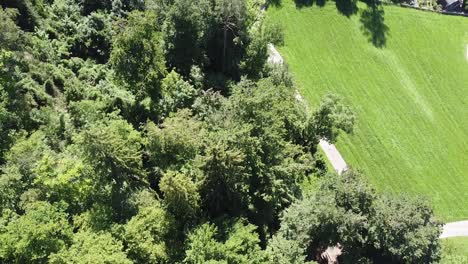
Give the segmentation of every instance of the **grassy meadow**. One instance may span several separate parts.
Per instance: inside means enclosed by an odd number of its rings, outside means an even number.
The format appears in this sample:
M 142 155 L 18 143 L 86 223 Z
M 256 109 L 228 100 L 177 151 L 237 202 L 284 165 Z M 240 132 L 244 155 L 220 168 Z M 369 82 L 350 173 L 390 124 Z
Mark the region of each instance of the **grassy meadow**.
M 442 239 L 442 246 L 443 250 L 442 259 L 440 262 L 442 264 L 468 264 L 468 237 L 454 237 L 456 238 Z
M 270 6 L 267 13 L 268 18 L 280 22 L 285 29 L 285 45 L 278 48 L 287 63 L 302 94 L 310 104 L 317 104 L 321 96 L 330 91 L 341 95 L 357 114 L 358 120 L 353 134 L 341 136 L 336 145 L 348 163 L 368 176 L 371 183 L 380 191 L 426 196 L 432 201 L 437 216 L 444 221 L 468 219 L 468 62 L 466 57 L 468 41 L 468 18 L 449 16 L 392 6 L 370 7 L 360 2 L 356 8 L 343 6 L 334 2 L 314 2 L 303 6 L 292 0 L 284 0 L 278 4 Z

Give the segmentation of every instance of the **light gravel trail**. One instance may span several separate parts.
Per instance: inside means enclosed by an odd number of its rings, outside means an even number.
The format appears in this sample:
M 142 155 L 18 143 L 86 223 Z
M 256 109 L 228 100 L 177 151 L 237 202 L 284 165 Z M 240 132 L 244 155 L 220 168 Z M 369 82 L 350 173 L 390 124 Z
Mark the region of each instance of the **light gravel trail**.
M 460 221 L 456 222 L 448 223 L 443 226 L 443 232 L 440 237 L 441 238 L 460 237 L 464 237 L 468 236 L 468 220 L 466 221 Z
M 322 139 L 321 141 L 320 139 L 319 145 L 324 152 L 333 167 L 338 174 L 342 173 L 348 169 L 348 167 L 345 161 L 337 149 L 334 144 L 330 144 L 330 143 Z
M 269 43 L 268 46 L 268 52 L 269 56 L 268 58 L 268 62 L 274 64 L 283 64 L 284 62 L 283 58 L 282 57 L 278 51 L 276 49 L 273 44 Z

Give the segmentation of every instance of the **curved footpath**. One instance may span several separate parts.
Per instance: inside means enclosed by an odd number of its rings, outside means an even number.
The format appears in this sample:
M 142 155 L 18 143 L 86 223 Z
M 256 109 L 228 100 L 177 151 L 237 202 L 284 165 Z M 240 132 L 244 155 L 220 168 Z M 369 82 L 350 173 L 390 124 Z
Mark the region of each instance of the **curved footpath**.
M 321 141 L 320 139 L 319 145 L 323 151 L 337 173 L 340 174 L 344 172 L 348 169 L 347 165 L 343 158 L 337 149 L 334 144 L 330 144 L 330 143 L 322 139 Z
M 448 223 L 443 226 L 443 232 L 440 237 L 441 238 L 460 237 L 464 237 L 468 236 L 468 221 L 457 221 L 459 222 L 454 222 Z
M 324 140 L 320 140 L 319 145 L 324 152 L 336 172 L 340 174 L 348 169 L 347 165 L 345 161 L 335 146 Z M 456 237 L 468 237 L 468 220 L 466 221 L 461 221 L 448 223 L 443 226 L 443 231 L 440 237 L 441 239 L 445 238 Z M 268 49 L 269 55 L 268 62 L 274 64 L 283 64 L 284 60 L 280 54 L 272 44 L 268 44 Z M 298 101 L 302 101 L 302 98 L 298 91 L 296 91 L 296 98 Z M 467 60 L 468 58 L 468 44 L 467 46 Z

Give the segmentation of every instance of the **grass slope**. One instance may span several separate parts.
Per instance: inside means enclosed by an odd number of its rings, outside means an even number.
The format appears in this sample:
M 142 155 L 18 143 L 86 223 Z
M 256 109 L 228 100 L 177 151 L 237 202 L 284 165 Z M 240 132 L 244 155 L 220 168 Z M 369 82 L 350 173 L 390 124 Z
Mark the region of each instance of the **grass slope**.
M 458 237 L 454 238 L 442 239 L 442 247 L 443 251 L 442 258 L 440 262 L 442 264 L 468 264 L 468 238 L 464 237 Z
M 346 16 L 338 12 L 334 2 L 328 2 L 322 7 L 315 5 L 299 8 L 295 5 L 293 0 L 283 0 L 280 6 L 271 6 L 268 11 L 268 18 L 280 22 L 285 28 L 285 45 L 278 49 L 289 65 L 303 96 L 313 105 L 328 91 L 342 95 L 358 114 L 357 126 L 353 135 L 341 137 L 337 145 L 347 162 L 370 177 L 370 181 L 379 191 L 402 192 L 425 195 L 432 200 L 436 213 L 442 220 L 449 221 L 468 218 L 468 62 L 465 56 L 468 42 L 468 18 L 448 16 L 391 6 L 385 6 L 382 12 L 367 8 L 365 4 L 359 2 L 359 9 L 356 14 Z

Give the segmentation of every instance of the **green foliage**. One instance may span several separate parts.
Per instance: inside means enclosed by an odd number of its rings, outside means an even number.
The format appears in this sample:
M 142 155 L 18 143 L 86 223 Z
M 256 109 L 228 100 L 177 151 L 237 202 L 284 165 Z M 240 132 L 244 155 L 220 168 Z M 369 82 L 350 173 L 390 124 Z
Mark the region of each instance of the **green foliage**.
M 8 209 L 19 211 L 21 203 L 25 202 L 23 197 L 28 189 L 32 187 L 36 175 L 35 170 L 36 162 L 42 158 L 49 148 L 45 143 L 46 139 L 41 130 L 32 134 L 29 138 L 19 137 L 16 142 L 5 155 L 5 164 L 0 171 L 0 199 L 2 202 L 0 206 L 1 211 Z
M 35 28 L 41 21 L 40 15 L 44 12 L 44 5 L 42 0 L 10 0 L 2 2 L 2 7 L 10 9 L 16 9 L 19 15 L 16 17 L 18 25 L 25 31 L 34 31 Z
M 281 44 L 283 38 L 281 26 L 273 21 L 264 21 L 263 0 L 7 0 L 0 4 L 0 50 L 0 263 L 306 263 L 325 247 L 340 242 L 344 247 L 343 262 L 364 263 L 386 261 L 423 263 L 438 260 L 438 228 L 426 203 L 381 197 L 353 174 L 326 178 L 323 158 L 317 151 L 317 141 L 324 137 L 335 142 L 339 131 L 352 132 L 354 115 L 337 96 L 327 96 L 316 110 L 294 99 L 296 89 L 286 65 L 267 65 L 267 43 Z
M 0 26 L 0 164 L 2 164 L 4 152 L 10 147 L 14 140 L 14 135 L 16 131 L 22 128 L 27 119 L 28 112 L 30 108 L 24 100 L 26 96 L 19 94 L 15 86 L 19 80 L 18 71 L 25 66 L 22 59 L 22 53 L 28 42 L 28 38 L 15 24 L 11 17 L 11 10 L 6 10 L 0 9 L 0 19 L 2 22 Z
M 268 57 L 268 50 L 267 48 L 268 40 L 265 35 L 262 27 L 256 26 L 251 29 L 250 34 L 251 39 L 248 45 L 245 50 L 245 54 L 240 64 L 240 69 L 242 74 L 247 76 L 251 78 L 258 78 L 264 67 Z
M 18 203 L 20 199 L 20 196 L 25 190 L 26 185 L 23 181 L 22 176 L 17 166 L 4 166 L 0 171 L 0 213 L 4 212 L 7 209 L 14 210 L 18 210 Z
M 48 19 L 44 21 L 43 29 L 54 38 L 58 39 L 66 43 L 68 52 L 70 48 L 75 45 L 78 35 L 80 26 L 83 22 L 84 18 L 80 14 L 80 8 L 78 4 L 73 0 L 55 0 L 52 4 L 47 6 Z M 65 17 L 68 19 L 61 19 Z
M 112 43 L 112 35 L 114 34 L 112 28 L 112 19 L 110 15 L 102 12 L 94 12 L 87 16 L 78 29 L 76 44 L 73 48 L 73 53 L 83 58 L 95 58 L 99 62 L 104 63 L 108 60 Z
M 353 131 L 353 127 L 355 120 L 354 114 L 347 106 L 342 103 L 340 98 L 332 94 L 328 94 L 322 98 L 319 108 L 314 111 L 311 121 L 309 125 L 309 130 L 317 137 L 324 138 L 331 142 L 335 142 L 340 130 L 350 133 Z
M 266 250 L 269 258 L 270 263 L 285 264 L 300 264 L 309 263 L 304 259 L 306 258 L 305 253 L 300 243 L 296 240 L 289 240 L 280 235 L 275 235 L 270 241 Z
M 37 166 L 33 169 L 36 176 L 33 184 L 39 188 L 47 200 L 57 202 L 65 202 L 70 206 L 69 211 L 76 212 L 84 208 L 86 203 L 91 199 L 93 184 L 93 172 L 91 166 L 78 156 L 72 152 L 57 153 L 50 151 L 46 151 L 41 159 L 37 161 Z
M 146 152 L 148 156 L 148 161 L 151 166 L 154 166 L 163 171 L 169 168 L 179 168 L 187 162 L 195 158 L 201 147 L 203 135 L 203 131 L 200 122 L 190 117 L 190 113 L 187 111 L 181 111 L 167 119 L 166 119 L 161 128 L 150 122 L 146 126 L 147 135 Z
M 284 29 L 282 24 L 276 21 L 272 20 L 266 20 L 264 24 L 263 25 L 263 29 L 265 37 L 268 41 L 268 42 L 273 44 L 276 46 L 283 46 L 284 44 Z
M 271 80 L 273 84 L 278 86 L 283 85 L 287 87 L 293 87 L 294 83 L 293 84 L 293 79 L 290 73 L 286 64 L 273 64 L 269 63 L 266 67 L 266 69 L 267 77 Z
M 206 152 L 201 169 L 203 172 L 203 177 L 201 181 L 200 191 L 202 196 L 202 202 L 205 210 L 215 217 L 227 213 L 235 216 L 240 214 L 248 208 L 249 200 L 248 194 L 249 184 L 247 170 L 245 166 L 246 158 L 244 154 L 239 149 L 230 149 L 227 142 L 221 139 L 212 145 Z
M 161 82 L 161 99 L 159 107 L 162 115 L 165 116 L 172 112 L 176 112 L 176 110 L 181 108 L 190 107 L 194 100 L 196 93 L 195 88 L 188 82 L 183 80 L 181 76 L 175 71 L 171 71 Z
M 257 79 L 264 74 L 267 60 L 269 55 L 268 50 L 268 44 L 271 43 L 275 45 L 282 45 L 284 42 L 284 36 L 282 27 L 278 24 L 269 20 L 264 20 L 260 16 L 251 27 L 249 31 L 249 41 L 245 49 L 245 54 L 240 64 L 241 73 L 251 78 Z M 270 65 L 270 67 L 281 67 L 284 65 Z M 250 0 L 258 3 L 259 1 Z
M 21 33 L 20 28 L 16 25 L 12 19 L 15 15 L 11 12 L 12 10 L 8 10 L 0 9 L 0 19 L 2 20 L 2 24 L 0 26 L 0 44 L 1 50 L 16 50 L 20 48 L 24 45 L 26 40 L 25 36 Z
M 215 225 L 208 223 L 203 224 L 197 228 L 189 235 L 186 256 L 184 263 L 260 263 L 267 263 L 265 255 L 258 246 L 259 238 L 254 232 L 255 227 L 249 224 L 245 224 L 243 220 L 238 220 L 232 223 L 226 223 L 225 229 L 221 232 Z M 226 235 L 220 234 L 224 231 Z
M 204 66 L 208 63 L 206 55 L 208 42 L 209 37 L 211 33 L 209 29 L 212 18 L 211 11 L 212 7 L 210 1 L 204 0 L 200 1 L 180 0 L 176 0 L 168 9 L 165 16 L 163 31 L 165 47 L 167 62 L 170 68 L 176 69 L 186 76 L 190 71 L 192 65 Z
M 247 39 L 247 31 L 246 20 L 247 18 L 245 1 L 241 0 L 216 0 L 214 3 L 214 18 L 216 25 L 214 29 L 214 37 L 211 41 L 210 45 L 213 45 L 208 55 L 217 69 L 221 69 L 221 72 L 227 74 L 231 75 L 237 71 L 237 66 L 240 61 L 242 52 L 242 47 L 241 43 Z
M 176 172 L 170 171 L 165 173 L 160 182 L 159 187 L 164 195 L 164 203 L 167 207 L 169 212 L 170 212 L 175 216 L 178 221 L 182 223 L 186 221 L 193 220 L 199 212 L 200 208 L 200 195 L 198 192 L 198 188 L 190 176 L 182 172 Z
M 383 251 L 382 255 L 386 256 L 403 263 L 434 263 L 438 261 L 440 257 L 440 242 L 436 239 L 440 236 L 441 230 L 441 225 L 435 221 L 432 215 L 432 210 L 425 200 L 417 199 L 400 199 L 384 197 L 376 203 L 374 208 L 375 214 L 371 221 L 372 230 L 369 234 L 377 249 Z
M 77 143 L 82 146 L 86 157 L 91 164 L 101 173 L 103 178 L 110 177 L 124 177 L 124 174 L 139 175 L 142 165 L 141 149 L 142 139 L 140 133 L 134 130 L 132 126 L 123 120 L 111 120 L 107 123 L 97 124 L 82 132 L 81 136 L 77 139 Z
M 123 247 L 121 242 L 113 238 L 111 234 L 107 233 L 79 232 L 73 236 L 73 242 L 69 248 L 64 248 L 57 253 L 51 255 L 49 259 L 49 263 L 54 264 L 64 264 L 68 263 L 85 264 L 104 264 L 108 263 L 123 264 L 129 264 L 134 263 L 129 260 L 123 251 Z
M 170 247 L 167 243 L 174 234 L 174 219 L 160 206 L 158 201 L 153 199 L 152 204 L 150 205 L 140 207 L 138 213 L 125 225 L 124 240 L 127 245 L 127 253 L 130 259 L 131 259 L 137 263 L 163 263 L 169 261 L 170 251 L 175 249 Z
M 114 209 L 114 218 L 122 221 L 127 217 L 129 208 L 126 206 L 127 200 L 132 190 L 138 186 L 145 185 L 147 181 L 145 175 L 142 170 L 142 139 L 140 133 L 134 130 L 132 126 L 123 120 L 111 120 L 106 124 L 95 124 L 87 130 L 82 132 L 76 140 L 83 150 L 85 159 L 95 169 L 96 174 L 93 180 L 95 188 L 94 196 L 104 200 L 110 200 L 112 208 Z M 102 192 L 104 186 L 106 191 Z
M 87 15 L 91 13 L 96 11 L 100 12 L 104 11 L 105 12 L 110 12 L 114 15 L 123 16 L 130 12 L 134 10 L 143 10 L 145 7 L 145 2 L 149 1 L 131 0 L 77 0 L 80 4 L 83 14 Z
M 147 96 L 157 99 L 160 95 L 160 79 L 166 74 L 164 54 L 162 48 L 162 39 L 157 22 L 157 18 L 155 13 L 149 11 L 145 12 L 132 12 L 129 16 L 124 29 L 118 33 L 113 44 L 110 61 L 115 71 L 118 80 L 125 84 L 141 99 Z
M 301 195 L 300 184 L 304 178 L 312 169 L 312 157 L 301 146 L 293 143 L 302 139 L 304 127 L 300 120 L 305 117 L 304 109 L 295 103 L 291 90 L 282 86 L 275 86 L 266 79 L 257 83 L 244 81 L 233 88 L 233 93 L 228 101 L 206 121 L 210 132 L 208 136 L 210 143 L 201 159 L 201 169 L 203 173 L 200 189 L 203 207 L 213 216 L 219 216 L 223 214 L 249 216 L 249 220 L 266 230 L 274 227 L 277 222 L 277 218 L 282 209 L 289 205 L 293 200 Z
M 280 242 L 274 240 L 282 239 L 291 240 L 301 245 L 302 253 L 307 255 L 307 259 L 313 259 L 316 253 L 320 252 L 330 246 L 341 244 L 343 248 L 342 258 L 347 262 L 354 263 L 365 259 L 372 260 L 372 263 L 432 263 L 438 261 L 440 257 L 440 245 L 438 239 L 441 232 L 441 225 L 434 219 L 432 211 L 428 205 L 420 200 L 415 200 L 399 198 L 389 198 L 385 196 L 377 196 L 373 190 L 354 172 L 350 172 L 343 175 L 330 175 L 322 179 L 321 184 L 316 192 L 296 203 L 286 210 L 283 216 L 279 233 L 283 238 L 275 238 L 270 242 L 274 245 Z
M 49 203 L 43 202 L 36 202 L 25 207 L 25 214 L 21 216 L 8 214 L 4 214 L 1 220 L 0 233 L 0 261 L 7 263 L 47 263 L 49 254 L 57 252 L 66 247 L 70 242 L 72 235 L 72 230 L 67 220 L 67 215 Z

